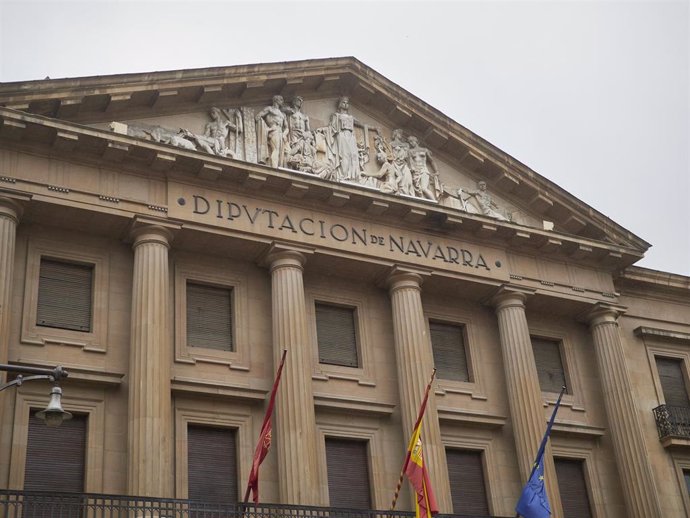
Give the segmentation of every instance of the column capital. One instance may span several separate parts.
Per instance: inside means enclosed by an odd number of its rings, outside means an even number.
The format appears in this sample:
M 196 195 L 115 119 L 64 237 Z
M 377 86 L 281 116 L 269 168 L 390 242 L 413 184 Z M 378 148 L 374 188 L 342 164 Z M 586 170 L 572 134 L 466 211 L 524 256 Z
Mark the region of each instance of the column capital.
M 173 232 L 164 226 L 156 225 L 147 225 L 132 229 L 130 233 L 130 237 L 133 241 L 132 248 L 135 249 L 139 246 L 146 243 L 156 243 L 164 246 L 169 249 L 173 238 Z
M 616 324 L 619 317 L 626 312 L 627 307 L 600 302 L 595 304 L 593 308 L 585 314 L 584 318 L 592 329 L 603 324 Z
M 302 271 L 308 256 L 314 253 L 313 249 L 305 247 L 300 247 L 278 242 L 272 242 L 268 249 L 260 257 L 258 263 L 269 268 L 272 273 L 276 268 L 289 267 L 298 268 Z
M 420 290 L 425 278 L 430 276 L 430 271 L 403 267 L 396 265 L 388 271 L 383 279 L 383 283 L 389 290 L 391 294 L 395 291 L 402 288 L 411 288 Z
M 534 289 L 508 284 L 502 284 L 499 288 L 487 301 L 489 305 L 493 306 L 497 311 L 509 307 L 519 307 L 524 308 L 527 298 L 535 293 Z
M 0 217 L 5 217 L 13 220 L 17 224 L 18 224 L 24 210 L 23 206 L 20 203 L 13 199 L 5 196 L 0 196 Z

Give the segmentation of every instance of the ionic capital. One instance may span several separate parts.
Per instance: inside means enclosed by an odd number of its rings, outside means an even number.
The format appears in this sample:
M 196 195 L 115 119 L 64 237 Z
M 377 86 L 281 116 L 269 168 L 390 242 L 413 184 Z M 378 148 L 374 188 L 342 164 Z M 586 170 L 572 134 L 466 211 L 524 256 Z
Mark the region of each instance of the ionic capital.
M 11 198 L 3 196 L 0 196 L 0 217 L 11 219 L 17 225 L 23 213 L 23 206 L 19 203 Z
M 604 324 L 610 324 L 617 325 L 617 321 L 620 316 L 625 313 L 626 309 L 625 307 L 603 303 L 598 303 L 585 315 L 585 319 L 589 324 L 592 329 Z
M 270 247 L 263 255 L 259 262 L 268 267 L 271 272 L 283 268 L 294 268 L 303 271 L 305 265 L 307 260 L 307 256 L 313 253 L 312 249 L 305 248 L 274 242 Z
M 136 228 L 131 231 L 130 236 L 133 242 L 132 247 L 134 249 L 145 243 L 153 243 L 162 245 L 169 249 L 173 238 L 173 233 L 167 228 L 157 225 L 149 225 Z
M 427 270 L 418 270 L 400 267 L 396 266 L 389 271 L 384 280 L 384 284 L 388 289 L 391 295 L 398 290 L 407 288 L 421 291 L 421 286 L 424 282 L 424 278 L 431 274 Z
M 503 284 L 494 295 L 490 297 L 488 301 L 489 305 L 493 306 L 497 312 L 510 307 L 514 307 L 525 308 L 525 303 L 528 297 L 534 293 L 534 290 L 517 286 L 507 284 Z

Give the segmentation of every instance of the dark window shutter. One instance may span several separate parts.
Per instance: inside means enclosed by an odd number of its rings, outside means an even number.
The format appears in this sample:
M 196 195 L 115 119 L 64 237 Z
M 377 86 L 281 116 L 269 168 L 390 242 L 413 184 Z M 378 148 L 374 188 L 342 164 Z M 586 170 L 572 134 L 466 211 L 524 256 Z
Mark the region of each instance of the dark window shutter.
M 540 385 L 542 391 L 559 393 L 565 384 L 565 375 L 561 356 L 560 341 L 531 337 L 532 344 Z
M 452 449 L 447 449 L 446 453 L 453 508 L 453 514 L 482 515 L 489 515 L 488 501 L 486 492 L 482 458 L 482 452 Z
M 564 518 L 592 518 L 590 503 L 586 485 L 584 470 L 584 461 L 573 459 L 555 459 L 555 464 L 559 490 L 563 506 Z
M 464 337 L 464 326 L 435 322 L 430 322 L 429 325 L 434 361 L 438 376 L 441 379 L 461 381 L 469 381 L 469 371 L 468 371 Z
M 690 495 L 690 470 L 683 470 L 683 473 L 685 482 L 686 490 L 689 497 Z
M 233 351 L 232 289 L 226 288 L 221 288 L 191 283 L 187 283 L 186 307 L 187 321 L 187 344 L 191 347 L 200 347 L 226 351 Z
M 237 503 L 238 497 L 236 432 L 232 429 L 188 425 L 188 500 L 201 501 L 211 503 Z
M 350 367 L 358 367 L 357 343 L 355 325 L 355 312 L 354 308 L 335 306 L 316 302 L 315 307 L 318 346 L 320 363 L 338 365 Z
M 24 490 L 83 493 L 84 487 L 87 415 L 74 415 L 72 419 L 65 421 L 58 427 L 52 428 L 46 426 L 45 422 L 35 417 L 33 410 L 29 421 Z
M 665 403 L 670 406 L 683 407 L 690 407 L 690 402 L 685 384 L 681 359 L 655 357 L 656 364 L 663 392 Z
M 338 508 L 361 509 L 371 509 L 371 503 L 370 482 L 368 464 L 367 442 L 354 440 L 326 438 L 326 455 L 330 506 Z
M 40 267 L 37 314 L 36 325 L 40 326 L 67 329 L 85 332 L 91 331 L 93 271 L 93 266 L 82 265 L 41 258 Z

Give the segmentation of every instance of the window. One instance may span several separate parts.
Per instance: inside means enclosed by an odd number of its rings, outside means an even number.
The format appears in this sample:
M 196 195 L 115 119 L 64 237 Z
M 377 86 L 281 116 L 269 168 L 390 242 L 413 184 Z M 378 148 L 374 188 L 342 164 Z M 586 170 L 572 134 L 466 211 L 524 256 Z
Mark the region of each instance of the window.
M 446 453 L 453 508 L 453 514 L 482 515 L 490 515 L 489 511 L 482 458 L 482 452 L 478 451 L 454 449 L 446 449 Z
M 232 308 L 232 288 L 221 288 L 188 282 L 186 288 L 187 346 L 192 347 L 200 347 L 222 351 L 234 351 Z
M 690 470 L 686 469 L 682 470 L 682 471 L 685 483 L 685 487 L 688 495 L 690 496 Z
M 554 392 L 559 393 L 564 385 L 566 385 L 566 378 L 561 353 L 561 341 L 537 337 L 531 337 L 532 344 L 541 390 L 545 392 Z
M 355 319 L 355 309 L 351 307 L 339 306 L 316 302 L 315 309 L 317 336 L 320 363 L 350 367 L 359 367 L 359 361 L 357 347 L 357 337 Z
M 465 347 L 465 331 L 464 326 L 453 324 L 435 322 L 431 321 L 429 325 L 431 341 L 433 351 L 434 363 L 439 378 L 449 380 L 462 381 L 466 382 L 470 380 L 468 365 Z
M 92 328 L 92 293 L 94 268 L 90 265 L 83 265 L 59 261 L 42 257 L 40 261 L 40 266 L 36 320 L 36 326 L 65 329 L 84 332 L 90 332 Z
M 368 443 L 363 441 L 335 438 L 326 438 L 326 457 L 328 480 L 329 499 L 331 507 L 355 509 L 371 509 L 371 499 L 368 457 Z
M 564 518 L 592 518 L 591 506 L 585 478 L 584 461 L 579 459 L 571 459 L 555 458 L 555 463 L 558 485 L 564 513 Z
M 680 358 L 668 358 L 656 356 L 655 360 L 660 382 L 666 405 L 676 407 L 682 407 L 686 408 L 690 407 L 690 402 L 687 391 L 683 369 L 683 360 Z
M 64 421 L 59 427 L 51 428 L 35 416 L 33 409 L 29 419 L 27 448 L 24 481 L 24 490 L 30 491 L 34 490 L 39 491 L 84 493 L 84 488 L 87 422 L 87 416 L 75 414 L 71 420 Z M 73 513 L 78 516 L 79 512 Z
M 188 443 L 188 496 L 190 500 L 212 503 L 236 503 L 238 498 L 238 487 L 236 433 L 235 429 L 208 427 L 189 424 L 187 437 Z

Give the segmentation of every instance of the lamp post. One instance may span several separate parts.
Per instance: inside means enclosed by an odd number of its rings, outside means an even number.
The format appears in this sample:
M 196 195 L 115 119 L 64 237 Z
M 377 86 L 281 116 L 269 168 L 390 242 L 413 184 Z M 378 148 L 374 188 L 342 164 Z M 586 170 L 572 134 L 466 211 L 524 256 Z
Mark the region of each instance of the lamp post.
M 58 366 L 52 369 L 32 367 L 28 367 L 5 364 L 0 364 L 0 371 L 9 372 L 16 372 L 20 374 L 12 381 L 0 385 L 0 391 L 4 390 L 12 386 L 21 386 L 25 381 L 42 380 L 47 380 L 54 384 L 51 390 L 51 397 L 47 406 L 44 410 L 37 412 L 36 417 L 45 421 L 46 425 L 50 427 L 57 427 L 65 420 L 72 419 L 72 414 L 66 411 L 62 408 L 61 401 L 62 389 L 58 386 L 61 379 L 68 377 L 68 373 L 62 366 Z M 24 375 L 29 373 L 29 377 Z

